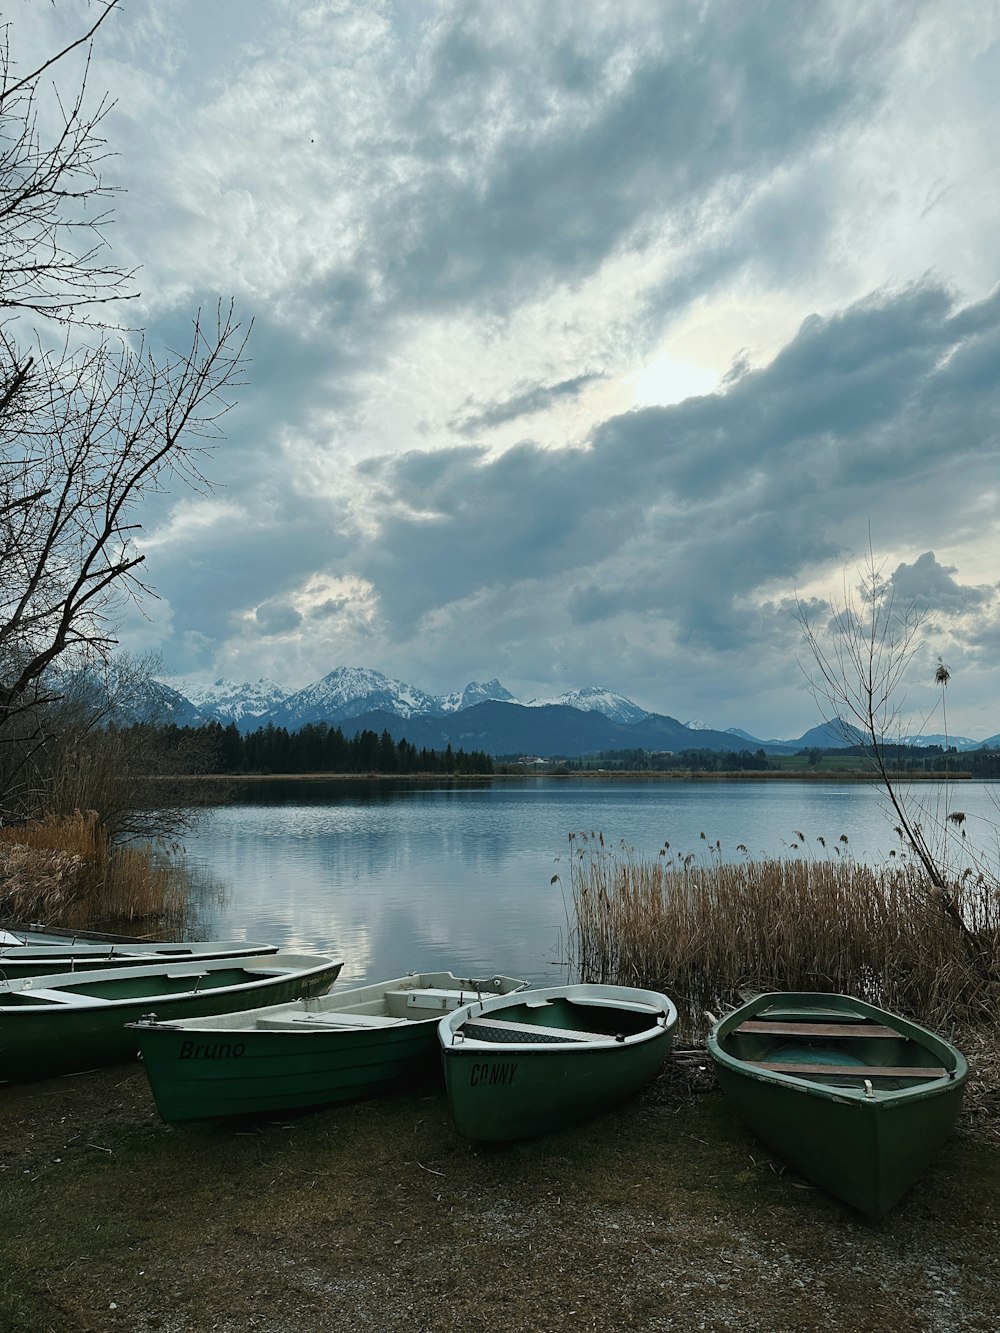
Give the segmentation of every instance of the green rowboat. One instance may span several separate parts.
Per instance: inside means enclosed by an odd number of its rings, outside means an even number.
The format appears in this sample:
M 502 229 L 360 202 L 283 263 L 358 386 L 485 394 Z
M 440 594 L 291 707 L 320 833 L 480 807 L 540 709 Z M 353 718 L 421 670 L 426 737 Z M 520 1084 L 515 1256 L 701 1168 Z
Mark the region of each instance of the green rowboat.
M 919 1177 L 950 1134 L 959 1110 L 968 1071 L 966 1058 L 946 1040 L 907 1020 L 855 998 L 828 993 L 774 993 L 761 995 L 726 1016 L 714 1026 L 708 1045 L 720 1084 L 731 1105 L 759 1139 L 802 1176 L 875 1220 L 885 1215 Z
M 545 988 L 510 997 L 473 1003 L 442 1019 L 438 1027 L 448 1098 L 458 1132 L 473 1140 L 511 1140 L 540 1135 L 599 1114 L 635 1094 L 660 1071 L 671 1047 L 678 1012 L 665 994 L 633 988 L 585 984 Z
M 341 970 L 343 960 L 324 955 L 278 952 L 274 954 L 99 970 L 22 978 L 0 986 L 0 1081 L 17 1081 L 77 1071 L 136 1058 L 137 1041 L 125 1025 L 152 1014 L 165 1018 L 230 1012 L 327 992 Z
M 290 1004 L 253 1009 L 237 1014 L 164 1022 L 138 1022 L 132 1028 L 161 1118 L 169 1122 L 253 1114 L 277 1113 L 375 1096 L 440 1072 L 436 1027 L 442 1015 L 476 997 L 505 994 L 527 987 L 527 982 L 504 976 L 464 980 L 447 971 L 409 975 Z
M 0 983 L 23 977 L 123 967 L 149 967 L 157 964 L 191 962 L 272 954 L 278 952 L 278 946 L 233 940 L 194 942 L 157 942 L 137 941 L 106 943 L 88 941 L 40 943 L 4 942 L 0 935 Z

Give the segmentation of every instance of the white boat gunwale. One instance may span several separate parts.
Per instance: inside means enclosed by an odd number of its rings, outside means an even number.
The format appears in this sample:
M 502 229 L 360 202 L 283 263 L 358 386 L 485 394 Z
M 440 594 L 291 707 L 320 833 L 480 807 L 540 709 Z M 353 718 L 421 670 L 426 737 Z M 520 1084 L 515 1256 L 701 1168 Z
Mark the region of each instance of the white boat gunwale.
M 106 969 L 100 972 L 72 971 L 13 979 L 0 986 L 0 1016 L 27 1016 L 33 1012 L 42 1013 L 49 1004 L 80 1008 L 96 1005 L 107 1008 L 134 1006 L 138 1001 L 163 1002 L 193 994 L 209 994 L 224 997 L 235 991 L 243 992 L 264 989 L 277 978 L 307 976 L 343 966 L 343 959 L 335 955 L 280 952 L 268 958 L 283 961 L 265 971 L 240 965 L 246 961 L 258 962 L 259 955 L 192 962 L 186 965 L 172 964 L 168 967 L 153 963 L 141 968 Z M 83 987 L 97 987 L 117 980 L 140 981 L 146 976 L 153 978 L 165 977 L 170 980 L 191 980 L 195 983 L 190 990 L 119 996 L 96 996 L 87 994 Z M 214 971 L 238 970 L 251 978 L 201 992 L 199 983 Z M 4 1004 L 4 994 L 31 996 L 43 1000 L 36 1011 L 31 1005 Z
M 562 986 L 542 988 L 527 992 L 523 999 L 510 995 L 475 1001 L 442 1017 L 439 1026 L 439 1038 L 443 1050 L 491 1053 L 515 1052 L 519 1055 L 541 1057 L 552 1054 L 558 1043 L 550 1041 L 518 1040 L 517 1031 L 558 1034 L 566 1048 L 576 1052 L 614 1050 L 642 1044 L 661 1034 L 672 1030 L 677 1020 L 677 1009 L 669 998 L 652 991 L 603 985 L 593 987 L 581 984 L 572 987 Z M 467 1021 L 477 1022 L 494 1012 L 521 1002 L 538 1011 L 553 1000 L 567 1001 L 584 1009 L 588 1006 L 648 1015 L 653 1021 L 649 1027 L 632 1034 L 613 1034 L 581 1033 L 569 1028 L 550 1028 L 540 1024 L 517 1024 L 511 1020 L 496 1019 L 512 1031 L 512 1040 L 501 1042 L 477 1039 L 460 1030 Z M 610 992 L 620 991 L 620 999 Z

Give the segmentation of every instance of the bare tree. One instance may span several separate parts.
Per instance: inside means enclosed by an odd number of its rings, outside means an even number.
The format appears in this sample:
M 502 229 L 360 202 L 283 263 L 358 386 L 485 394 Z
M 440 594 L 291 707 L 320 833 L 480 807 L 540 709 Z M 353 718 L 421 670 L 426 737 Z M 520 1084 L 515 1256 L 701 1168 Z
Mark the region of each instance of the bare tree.
M 901 605 L 869 542 L 867 557 L 857 571 L 857 585 L 852 591 L 845 576 L 844 595 L 818 625 L 815 613 L 799 599 L 796 616 L 812 658 L 813 670 L 805 669 L 814 697 L 829 723 L 840 730 L 843 739 L 862 748 L 891 810 L 897 835 L 916 857 L 926 877 L 928 890 L 958 928 L 969 929 L 961 908 L 961 878 L 974 873 L 980 890 L 995 892 L 998 880 L 988 852 L 973 847 L 966 838 L 963 813 L 946 810 L 935 816 L 911 796 L 893 761 L 905 720 L 904 678 L 922 643 L 923 611 L 912 601 Z M 934 681 L 943 694 L 951 675 L 939 658 Z
M 50 670 L 63 657 L 74 664 L 106 655 L 115 643 L 115 616 L 123 600 L 149 593 L 135 541 L 142 498 L 179 480 L 202 487 L 201 458 L 220 435 L 219 421 L 231 405 L 230 390 L 240 382 L 248 331 L 236 320 L 231 303 L 220 302 L 210 317 L 198 311 L 187 346 L 154 356 L 141 334 L 100 323 L 97 315 L 113 301 L 131 297 L 133 274 L 110 263 L 104 235 L 110 192 L 100 173 L 109 153 L 99 130 L 111 104 L 104 97 L 88 112 L 86 86 L 90 41 L 119 0 L 106 0 L 89 30 L 31 72 L 19 74 L 9 46 L 9 27 L 0 46 L 0 741 L 19 737 L 24 755 L 41 736 L 44 705 L 58 695 Z M 47 72 L 82 44 L 88 51 L 84 73 L 69 102 L 54 96 L 58 117 L 38 115 Z
M 101 0 L 96 19 L 87 31 L 32 70 L 20 74 L 10 48 L 10 23 L 3 26 L 0 41 L 0 310 L 32 311 L 58 321 L 85 317 L 89 309 L 130 294 L 129 285 L 133 274 L 110 262 L 104 230 L 111 217 L 109 201 L 115 192 L 103 182 L 101 170 L 110 155 L 100 127 L 114 103 L 103 96 L 91 110 L 86 106 L 90 40 L 116 7 L 119 0 Z M 49 133 L 39 129 L 39 102 L 48 90 L 42 79 L 50 69 L 82 46 L 87 52 L 84 73 L 68 103 L 53 89 L 47 102 Z

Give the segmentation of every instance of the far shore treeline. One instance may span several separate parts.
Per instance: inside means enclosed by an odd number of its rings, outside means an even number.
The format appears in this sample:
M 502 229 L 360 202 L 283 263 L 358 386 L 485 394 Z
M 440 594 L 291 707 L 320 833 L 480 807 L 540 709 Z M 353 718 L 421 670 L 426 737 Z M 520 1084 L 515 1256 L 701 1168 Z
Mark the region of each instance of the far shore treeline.
M 786 776 L 855 776 L 869 768 L 865 748 L 804 749 L 794 754 L 768 755 L 763 749 L 734 751 L 692 749 L 683 752 L 613 751 L 576 758 L 517 756 L 496 757 L 478 750 L 418 748 L 404 738 L 395 740 L 388 730 L 378 733 L 368 728 L 348 737 L 339 726 L 313 722 L 293 731 L 271 724 L 244 735 L 235 724 L 212 723 L 200 726 L 138 724 L 121 730 L 133 751 L 146 757 L 149 771 L 169 777 L 193 774 L 252 775 L 319 774 L 436 774 L 488 776 L 513 770 L 570 774 L 576 772 L 723 773 Z M 961 752 L 940 747 L 886 746 L 886 756 L 894 771 L 915 776 L 1000 777 L 1000 750 L 988 749 Z
M 147 755 L 156 771 L 170 776 L 194 773 L 263 774 L 327 773 L 336 774 L 431 774 L 488 775 L 494 773 L 493 759 L 484 752 L 456 750 L 449 744 L 444 750 L 419 749 L 404 739 L 395 742 L 388 731 L 363 730 L 347 738 L 341 729 L 324 723 L 308 724 L 293 732 L 271 724 L 243 736 L 234 724 L 213 723 L 199 727 L 137 725 L 127 730 L 131 740 L 140 742 L 139 752 Z

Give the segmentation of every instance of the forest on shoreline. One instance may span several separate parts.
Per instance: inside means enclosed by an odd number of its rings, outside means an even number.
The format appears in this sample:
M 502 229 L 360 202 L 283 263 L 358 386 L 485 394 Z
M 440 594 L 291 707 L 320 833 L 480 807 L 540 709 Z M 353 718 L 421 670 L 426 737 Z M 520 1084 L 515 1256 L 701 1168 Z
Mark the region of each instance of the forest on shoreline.
M 146 771 L 152 776 L 175 777 L 216 775 L 228 777 L 354 776 L 358 775 L 492 777 L 527 775 L 621 777 L 639 774 L 667 778 L 714 778 L 867 780 L 873 772 L 865 749 L 861 746 L 822 750 L 812 747 L 793 754 L 769 755 L 763 750 L 720 751 L 695 749 L 676 752 L 625 750 L 571 758 L 522 755 L 496 757 L 478 750 L 418 748 L 403 738 L 396 741 L 388 731 L 362 730 L 349 737 L 339 725 L 308 724 L 296 731 L 270 725 L 244 735 L 235 724 L 214 723 L 201 727 L 140 724 L 121 730 L 131 752 L 147 757 Z M 940 747 L 888 746 L 888 759 L 895 773 L 913 780 L 1000 778 L 1000 750 L 945 751 Z

